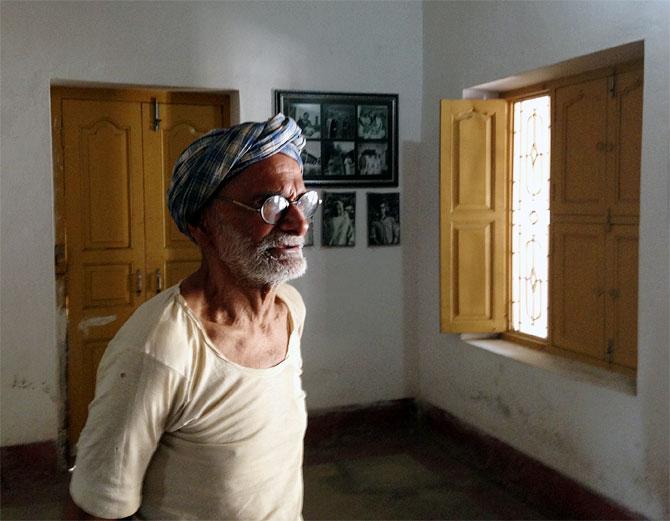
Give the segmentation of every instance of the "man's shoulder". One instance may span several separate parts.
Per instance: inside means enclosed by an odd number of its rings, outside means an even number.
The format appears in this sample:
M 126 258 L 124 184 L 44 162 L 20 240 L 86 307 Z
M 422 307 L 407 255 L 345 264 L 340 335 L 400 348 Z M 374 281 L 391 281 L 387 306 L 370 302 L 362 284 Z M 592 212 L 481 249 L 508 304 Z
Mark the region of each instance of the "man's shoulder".
M 304 321 L 306 313 L 305 305 L 301 295 L 295 287 L 287 283 L 284 283 L 279 286 L 277 293 L 280 298 L 287 304 L 295 321 L 296 321 L 301 327 Z
M 283 283 L 279 285 L 277 292 L 280 297 L 284 300 L 289 301 L 300 305 L 304 307 L 304 303 L 301 295 L 299 291 L 293 286 L 287 283 Z
M 194 332 L 186 313 L 179 301 L 179 287 L 172 287 L 157 295 L 140 306 L 125 323 L 110 343 L 108 349 L 128 349 L 137 351 L 181 372 L 187 371 L 185 366 L 192 357 L 187 348 L 193 343 L 189 341 Z

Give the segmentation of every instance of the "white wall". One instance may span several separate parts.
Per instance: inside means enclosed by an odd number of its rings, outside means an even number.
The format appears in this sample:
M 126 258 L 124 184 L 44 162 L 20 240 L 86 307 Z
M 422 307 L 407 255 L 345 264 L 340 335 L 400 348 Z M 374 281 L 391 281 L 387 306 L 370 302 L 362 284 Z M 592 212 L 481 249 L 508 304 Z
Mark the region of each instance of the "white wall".
M 331 2 L 213 2 L 2 2 L 2 124 L 1 193 L 2 339 L 2 446 L 57 438 L 59 407 L 63 397 L 59 388 L 53 252 L 54 237 L 49 88 L 55 79 L 239 90 L 241 120 L 261 120 L 272 115 L 272 89 L 399 93 L 401 186 L 416 174 L 412 144 L 419 141 L 422 82 L 422 5 L 417 2 Z M 316 247 L 308 250 L 309 274 L 298 283 L 308 307 L 308 321 L 303 343 L 306 387 L 310 409 L 399 398 L 414 395 L 412 356 L 405 349 L 403 247 L 368 249 L 365 231 L 365 190 L 358 190 L 357 245 L 354 249 L 323 249 Z
M 411 188 L 426 196 L 424 205 L 415 205 L 423 240 L 404 246 L 416 250 L 417 293 L 405 308 L 415 309 L 421 397 L 634 510 L 655 518 L 668 519 L 668 376 L 669 372 L 668 301 L 668 222 L 669 50 L 670 3 L 664 2 L 428 2 L 424 3 L 424 82 L 420 186 Z M 455 335 L 438 334 L 439 278 L 436 248 L 438 241 L 438 180 L 439 98 L 460 98 L 463 89 L 639 39 L 645 39 L 645 70 L 640 239 L 638 392 L 636 397 L 575 381 L 486 352 L 460 341 Z

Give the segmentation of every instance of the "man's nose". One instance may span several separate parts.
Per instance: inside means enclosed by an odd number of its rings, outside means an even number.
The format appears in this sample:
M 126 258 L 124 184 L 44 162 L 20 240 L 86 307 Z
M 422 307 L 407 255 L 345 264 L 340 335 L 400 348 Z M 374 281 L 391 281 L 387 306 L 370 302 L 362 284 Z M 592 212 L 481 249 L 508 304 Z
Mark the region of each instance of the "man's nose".
M 297 205 L 291 204 L 285 214 L 278 224 L 279 228 L 284 232 L 291 233 L 302 236 L 306 234 L 310 221 L 305 216 L 302 210 Z

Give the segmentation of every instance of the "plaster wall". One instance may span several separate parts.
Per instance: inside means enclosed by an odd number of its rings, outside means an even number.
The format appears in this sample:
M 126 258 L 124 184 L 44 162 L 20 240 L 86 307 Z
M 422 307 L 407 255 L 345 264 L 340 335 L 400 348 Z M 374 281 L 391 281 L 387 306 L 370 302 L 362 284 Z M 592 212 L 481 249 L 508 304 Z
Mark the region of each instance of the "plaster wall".
M 62 318 L 57 313 L 54 260 L 53 184 L 49 94 L 52 81 L 80 81 L 239 90 L 239 120 L 263 120 L 272 114 L 273 89 L 399 93 L 400 191 L 407 176 L 415 176 L 415 144 L 419 141 L 422 70 L 422 5 L 416 2 L 1 2 L 2 84 L 1 228 L 2 306 L 2 446 L 56 439 L 63 400 L 57 344 L 62 336 Z M 310 409 L 407 397 L 414 394 L 412 355 L 405 349 L 403 247 L 367 248 L 365 190 L 357 190 L 356 248 L 322 249 L 318 245 L 306 250 L 310 273 L 297 283 L 308 306 L 308 321 L 303 339 L 304 381 Z M 394 45 L 392 35 L 402 35 L 403 45 Z
M 599 492 L 651 518 L 668 519 L 668 389 L 669 359 L 668 223 L 669 125 L 670 5 L 666 2 L 424 2 L 424 69 L 421 161 L 418 191 L 425 195 L 424 204 L 415 206 L 417 225 L 423 231 L 423 239 L 412 246 L 415 253 L 414 268 L 418 274 L 415 298 L 405 307 L 415 314 L 420 381 L 419 396 Z M 524 364 L 465 343 L 454 335 L 439 333 L 439 268 L 436 248 L 439 238 L 439 98 L 461 98 L 464 89 L 641 39 L 645 46 L 645 69 L 641 197 L 639 291 L 639 363 L 636 395 L 622 393 Z

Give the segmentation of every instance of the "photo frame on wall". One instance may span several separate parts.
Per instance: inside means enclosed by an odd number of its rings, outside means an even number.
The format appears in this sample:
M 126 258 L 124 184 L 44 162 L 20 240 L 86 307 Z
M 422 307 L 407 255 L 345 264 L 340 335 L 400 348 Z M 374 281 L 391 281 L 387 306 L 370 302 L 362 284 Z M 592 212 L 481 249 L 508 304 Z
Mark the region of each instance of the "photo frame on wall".
M 322 238 L 321 245 L 325 247 L 351 247 L 355 246 L 355 236 L 356 192 L 323 192 L 322 219 Z
M 392 246 L 400 244 L 400 214 L 399 193 L 375 193 L 367 192 L 367 199 L 368 246 Z
M 398 117 L 397 112 L 398 94 L 369 94 L 292 91 L 275 91 L 275 110 L 293 118 L 302 129 L 307 141 L 302 157 L 304 165 L 304 181 L 308 187 L 398 187 Z

